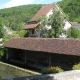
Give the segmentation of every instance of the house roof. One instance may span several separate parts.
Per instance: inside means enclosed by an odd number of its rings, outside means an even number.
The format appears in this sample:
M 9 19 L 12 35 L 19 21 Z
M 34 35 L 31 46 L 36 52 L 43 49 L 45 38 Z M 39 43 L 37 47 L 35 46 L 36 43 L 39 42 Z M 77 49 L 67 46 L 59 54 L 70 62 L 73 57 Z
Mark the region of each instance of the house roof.
M 46 5 L 41 8 L 32 18 L 29 22 L 36 21 L 38 18 L 39 17 L 43 15 L 46 15 L 52 8 L 53 10 L 53 4 L 48 4 L 50 5 Z M 38 23 L 31 23 L 30 25 L 30 23 L 23 28 L 25 29 L 30 29 L 35 28 L 40 24 Z
M 80 56 L 80 39 L 67 39 L 53 38 L 14 38 L 9 41 L 3 44 L 4 47 L 11 48 L 21 49 L 26 50 L 35 51 L 39 51 L 53 53 L 69 55 L 75 55 Z
M 29 22 L 31 22 L 31 25 L 30 23 L 26 26 L 23 28 L 26 29 L 36 28 L 39 24 L 37 26 L 37 23 L 33 24 L 32 22 L 37 20 L 40 16 L 45 15 L 47 15 L 49 11 L 53 9 L 54 7 L 54 5 L 53 4 L 50 4 L 43 6 L 32 18 Z M 58 4 L 59 3 L 55 3 L 59 8 L 62 13 L 65 14 Z M 71 24 L 70 21 L 69 23 Z
M 53 4 L 49 4 L 44 6 L 32 17 L 33 18 L 29 21 L 34 21 L 39 17 L 43 15 L 46 15 L 52 8 L 53 10 Z
M 27 24 L 23 29 L 27 30 L 28 29 L 32 29 L 37 27 L 40 23 L 36 23 L 32 24 Z
M 69 22 L 73 25 L 71 26 L 80 26 L 80 22 Z

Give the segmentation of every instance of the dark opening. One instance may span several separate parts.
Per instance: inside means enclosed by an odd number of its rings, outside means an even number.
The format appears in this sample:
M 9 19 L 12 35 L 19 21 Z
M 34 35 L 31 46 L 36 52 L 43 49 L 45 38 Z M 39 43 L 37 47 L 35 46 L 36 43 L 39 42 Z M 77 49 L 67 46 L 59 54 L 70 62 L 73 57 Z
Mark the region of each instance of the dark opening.
M 32 29 L 32 34 L 34 34 L 34 29 Z
M 25 54 L 25 50 L 17 49 L 9 49 L 8 51 L 9 55 L 9 59 L 12 59 L 25 62 L 25 55 L 26 57 L 26 64 L 27 62 L 26 66 L 29 66 L 34 67 L 40 69 L 42 69 L 46 67 L 53 66 L 60 66 L 62 69 L 67 70 L 71 70 L 73 65 L 76 63 L 80 62 L 80 56 L 72 55 L 67 55 L 52 53 L 50 53 L 38 51 L 30 51 L 26 50 L 26 56 Z

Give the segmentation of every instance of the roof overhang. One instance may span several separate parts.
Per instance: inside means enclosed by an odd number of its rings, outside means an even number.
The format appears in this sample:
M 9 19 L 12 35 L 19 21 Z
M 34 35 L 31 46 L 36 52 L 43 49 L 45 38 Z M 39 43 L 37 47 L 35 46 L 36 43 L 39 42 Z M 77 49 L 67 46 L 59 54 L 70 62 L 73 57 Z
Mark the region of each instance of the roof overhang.
M 56 38 L 58 39 L 54 38 L 14 38 L 9 41 L 3 44 L 3 47 L 11 48 L 18 49 L 26 50 L 33 51 L 38 51 L 43 52 L 53 53 L 57 54 L 55 53 L 59 54 L 70 55 L 80 56 L 80 39 L 64 39 Z
M 38 23 L 35 23 L 29 24 L 22 29 L 26 30 L 33 29 L 39 26 L 40 25 L 39 21 Z
M 80 26 L 80 23 L 78 22 L 69 22 L 73 25 L 71 26 Z

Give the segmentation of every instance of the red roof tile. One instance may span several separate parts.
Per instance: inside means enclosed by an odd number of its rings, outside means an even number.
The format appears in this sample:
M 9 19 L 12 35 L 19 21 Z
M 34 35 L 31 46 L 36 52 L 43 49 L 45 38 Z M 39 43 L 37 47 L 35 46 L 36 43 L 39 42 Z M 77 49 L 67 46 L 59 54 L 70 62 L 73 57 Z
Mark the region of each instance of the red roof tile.
M 53 8 L 53 4 L 49 4 L 49 5 L 44 6 L 34 15 L 30 21 L 34 21 L 39 17 L 43 15 L 45 15 Z
M 38 20 L 36 19 L 43 15 L 45 15 L 53 8 L 53 4 L 48 4 L 50 5 L 43 6 L 32 18 L 29 22 L 34 21 Z M 38 23 L 31 24 L 33 23 L 29 24 L 28 25 L 24 27 L 24 29 L 28 29 L 35 28 L 40 24 Z
M 27 50 L 34 51 L 38 51 L 47 52 L 61 54 L 71 55 L 75 55 L 80 56 L 80 39 L 63 39 L 49 38 L 14 38 L 9 41 L 3 44 L 4 47 L 13 48 Z
M 41 23 L 35 23 L 33 24 L 29 24 L 24 27 L 25 30 L 35 28 Z

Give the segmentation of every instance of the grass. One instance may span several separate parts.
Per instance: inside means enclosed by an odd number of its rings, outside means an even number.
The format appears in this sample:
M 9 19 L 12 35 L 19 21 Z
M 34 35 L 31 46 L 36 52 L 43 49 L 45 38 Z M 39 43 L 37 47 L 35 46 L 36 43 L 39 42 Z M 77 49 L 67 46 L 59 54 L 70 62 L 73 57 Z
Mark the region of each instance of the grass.
M 27 76 L 38 75 L 39 73 L 25 69 L 21 68 L 11 65 L 1 62 L 0 63 L 0 77 L 5 78 L 11 78 L 22 77 Z

